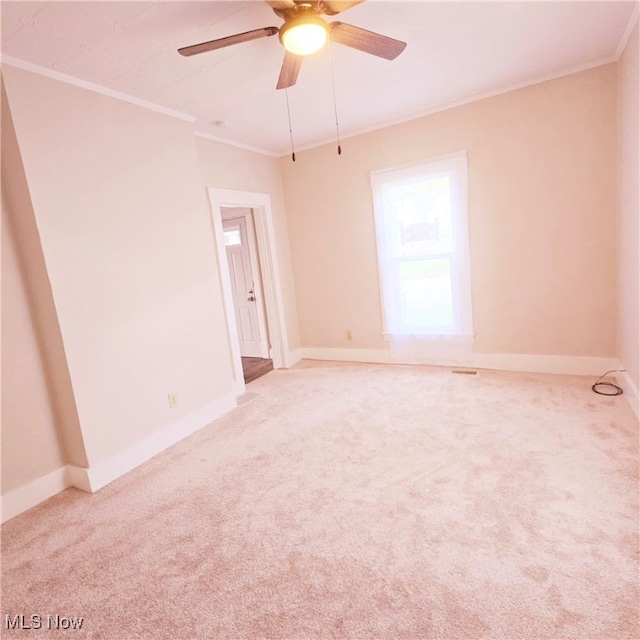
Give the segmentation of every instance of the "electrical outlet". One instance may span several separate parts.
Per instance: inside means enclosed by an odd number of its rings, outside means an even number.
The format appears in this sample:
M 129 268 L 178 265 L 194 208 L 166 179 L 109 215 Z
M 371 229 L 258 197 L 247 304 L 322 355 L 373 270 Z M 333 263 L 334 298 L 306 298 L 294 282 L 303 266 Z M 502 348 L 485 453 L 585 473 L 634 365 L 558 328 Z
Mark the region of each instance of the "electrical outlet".
M 350 341 L 353 339 L 353 335 L 351 330 L 347 330 L 346 335 L 347 340 Z
M 173 409 L 177 407 L 178 403 L 178 397 L 176 392 L 168 393 L 169 407 Z

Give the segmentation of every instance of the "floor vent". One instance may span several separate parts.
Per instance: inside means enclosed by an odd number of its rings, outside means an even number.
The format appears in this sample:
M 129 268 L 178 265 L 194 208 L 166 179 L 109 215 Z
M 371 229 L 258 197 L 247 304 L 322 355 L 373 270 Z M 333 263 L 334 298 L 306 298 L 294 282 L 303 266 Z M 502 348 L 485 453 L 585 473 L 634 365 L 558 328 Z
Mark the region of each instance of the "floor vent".
M 237 405 L 242 406 L 247 404 L 260 397 L 263 394 L 247 392 L 237 398 Z
M 451 370 L 451 373 L 455 374 L 470 375 L 477 375 L 477 370 L 459 369 L 455 369 Z

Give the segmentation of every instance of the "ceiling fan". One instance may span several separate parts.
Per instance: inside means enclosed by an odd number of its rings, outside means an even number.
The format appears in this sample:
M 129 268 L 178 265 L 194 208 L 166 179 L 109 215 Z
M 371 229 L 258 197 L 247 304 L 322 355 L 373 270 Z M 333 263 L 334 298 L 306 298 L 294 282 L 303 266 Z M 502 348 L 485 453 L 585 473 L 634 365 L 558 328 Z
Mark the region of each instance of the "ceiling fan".
M 406 48 L 406 43 L 365 29 L 338 21 L 328 22 L 320 16 L 333 16 L 363 2 L 365 0 L 265 0 L 276 14 L 285 21 L 280 28 L 273 26 L 265 27 L 181 48 L 177 51 L 184 56 L 190 56 L 277 34 L 286 51 L 276 89 L 290 88 L 296 83 L 303 57 L 320 50 L 327 40 L 353 48 L 390 60 L 394 59 Z

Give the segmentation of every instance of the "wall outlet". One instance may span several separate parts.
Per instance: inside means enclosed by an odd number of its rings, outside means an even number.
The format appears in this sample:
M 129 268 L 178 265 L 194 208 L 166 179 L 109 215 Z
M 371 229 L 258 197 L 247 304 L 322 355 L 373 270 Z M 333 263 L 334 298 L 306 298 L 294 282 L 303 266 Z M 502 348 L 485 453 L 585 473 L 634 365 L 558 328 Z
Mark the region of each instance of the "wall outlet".
M 346 338 L 349 342 L 350 341 L 353 339 L 353 335 L 351 330 L 347 330 L 346 334 Z
M 177 392 L 173 392 L 168 394 L 169 406 L 172 409 L 177 407 L 178 403 L 178 399 Z

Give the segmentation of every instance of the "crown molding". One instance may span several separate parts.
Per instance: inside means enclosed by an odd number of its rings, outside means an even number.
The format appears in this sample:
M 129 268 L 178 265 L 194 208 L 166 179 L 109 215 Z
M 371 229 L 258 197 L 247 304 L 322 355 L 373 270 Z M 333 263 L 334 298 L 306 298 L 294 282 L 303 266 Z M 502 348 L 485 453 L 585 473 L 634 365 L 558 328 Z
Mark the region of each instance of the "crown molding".
M 10 56 L 3 55 L 1 59 L 2 63 L 11 66 L 15 67 L 68 84 L 123 101 L 191 123 L 195 123 L 196 117 L 176 111 L 157 104 L 111 89 L 95 83 L 79 79 L 69 75 L 50 69 Z
M 341 141 L 369 133 L 383 130 L 389 127 L 413 121 L 441 112 L 522 89 L 556 79 L 575 74 L 618 61 L 618 57 L 611 56 L 607 58 L 559 72 L 491 91 L 478 94 L 456 101 L 447 102 L 423 111 L 416 112 L 384 123 L 347 131 L 341 131 Z M 297 147 L 296 152 L 314 149 L 331 144 L 337 144 L 335 136 Z M 283 152 L 277 155 L 282 158 L 287 156 L 290 152 Z
M 213 141 L 222 144 L 262 155 L 274 158 L 279 158 L 281 154 L 276 153 L 266 150 L 230 140 L 214 136 L 208 133 L 200 131 L 194 131 L 195 136 Z
M 616 52 L 616 60 L 619 60 L 625 49 L 632 32 L 636 25 L 638 21 L 639 13 L 639 4 L 640 3 L 636 2 L 635 6 L 623 35 L 619 44 L 618 48 Z

